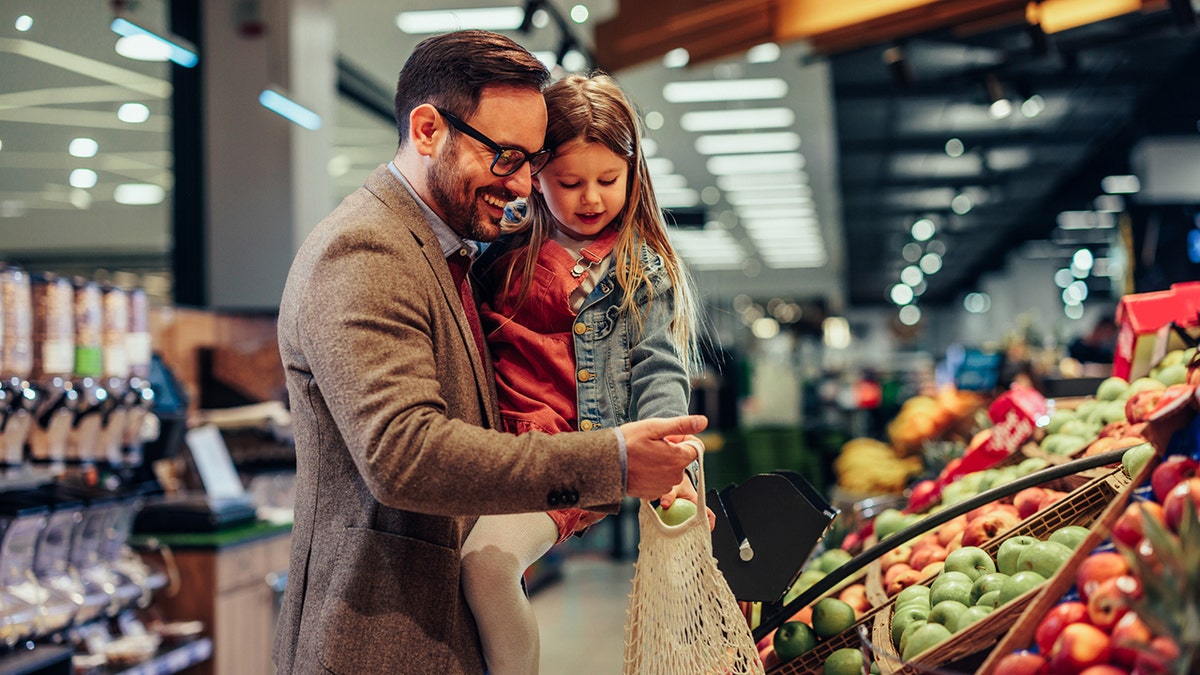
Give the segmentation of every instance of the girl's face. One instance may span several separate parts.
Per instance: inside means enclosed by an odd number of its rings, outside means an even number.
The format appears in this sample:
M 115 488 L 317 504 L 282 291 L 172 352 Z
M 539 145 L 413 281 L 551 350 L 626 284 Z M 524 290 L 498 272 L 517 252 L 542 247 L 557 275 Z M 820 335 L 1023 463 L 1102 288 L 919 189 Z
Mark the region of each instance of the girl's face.
M 604 146 L 596 143 L 568 143 L 558 149 L 554 157 L 540 173 L 533 177 L 533 185 L 543 196 L 561 232 L 575 239 L 592 239 L 618 216 L 626 205 L 628 174 L 627 161 Z

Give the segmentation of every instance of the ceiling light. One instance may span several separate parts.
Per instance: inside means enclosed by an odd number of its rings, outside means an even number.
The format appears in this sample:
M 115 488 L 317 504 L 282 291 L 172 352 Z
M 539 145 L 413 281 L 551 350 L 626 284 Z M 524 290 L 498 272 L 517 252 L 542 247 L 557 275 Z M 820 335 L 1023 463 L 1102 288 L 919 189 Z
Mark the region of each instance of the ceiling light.
M 913 300 L 914 296 L 911 286 L 903 283 L 899 283 L 892 286 L 889 293 L 889 297 L 892 302 L 897 305 L 905 305 L 909 303 Z
M 1027 118 L 1033 119 L 1046 109 L 1046 105 L 1044 98 L 1037 94 L 1033 94 L 1023 100 L 1020 107 L 1021 113 Z
M 848 320 L 842 317 L 828 317 L 822 321 L 822 331 L 824 344 L 828 347 L 836 349 L 844 349 L 850 346 L 852 338 Z
M 1010 101 L 1006 99 L 999 99 L 994 101 L 989 105 L 988 112 L 991 117 L 998 120 L 1006 118 L 1010 116 L 1012 112 L 1012 105 Z
M 570 49 L 564 55 L 560 61 L 564 69 L 570 72 L 580 72 L 588 68 L 588 63 L 587 58 L 579 51 L 575 49 Z
M 989 104 L 988 111 L 990 116 L 994 119 L 1003 119 L 1011 115 L 1013 108 L 1012 104 L 1006 97 L 1003 85 L 995 75 L 989 74 L 985 80 L 985 88 L 987 95 Z
M 756 203 L 743 205 L 736 210 L 742 220 L 773 220 L 788 219 L 798 221 L 816 222 L 816 214 L 811 205 L 765 205 Z
M 745 154 L 716 156 L 708 159 L 706 165 L 708 172 L 716 176 L 739 174 L 770 172 L 796 172 L 804 167 L 804 157 L 798 152 L 784 153 Z
M 663 57 L 662 62 L 664 67 L 671 69 L 684 67 L 688 65 L 690 55 L 686 49 L 681 47 L 669 50 Z
M 112 31 L 124 37 L 143 36 L 158 42 L 169 52 L 168 58 L 173 62 L 181 66 L 189 68 L 194 67 L 199 61 L 198 52 L 194 45 L 180 37 L 164 31 L 160 32 L 155 32 L 134 23 L 122 17 L 114 18 L 110 26 Z
M 1135 175 L 1111 175 L 1101 179 L 1101 187 L 1104 192 L 1108 194 L 1133 194 L 1139 192 L 1141 188 L 1139 177 Z
M 577 4 L 571 8 L 570 13 L 571 19 L 578 24 L 583 24 L 589 19 L 589 10 L 585 5 Z
M 792 188 L 781 188 L 777 191 L 768 192 L 749 190 L 724 192 L 726 201 L 735 207 L 744 206 L 810 206 L 814 203 L 811 197 L 811 189 L 806 186 L 796 186 Z
M 928 287 L 927 281 L 923 279 L 922 281 L 912 287 L 913 291 L 915 297 L 919 297 L 925 293 Z
M 908 262 L 917 262 L 920 258 L 922 254 L 922 250 L 920 245 L 914 242 L 908 242 L 902 247 L 901 256 Z
M 1072 305 L 1069 304 L 1064 306 L 1064 313 L 1069 319 L 1078 320 L 1083 317 L 1084 311 L 1081 303 Z
M 148 120 L 150 113 L 149 108 L 143 104 L 139 103 L 127 103 L 120 106 L 117 112 L 117 116 L 120 121 L 133 124 L 137 124 L 142 123 Z
M 655 195 L 661 208 L 688 208 L 696 206 L 699 202 L 699 196 L 696 190 L 689 188 L 681 189 L 655 189 Z
M 134 60 L 157 62 L 164 62 L 170 60 L 171 48 L 160 40 L 146 35 L 134 35 L 118 38 L 114 50 L 121 56 Z
M 1061 211 L 1056 218 L 1056 225 L 1063 230 L 1108 229 L 1115 227 L 1116 223 L 1115 213 L 1101 213 L 1094 211 Z
M 946 251 L 946 246 L 944 242 L 940 240 L 929 240 L 925 247 L 928 252 L 934 253 L 940 256 L 944 256 Z
M 537 60 L 541 62 L 548 70 L 553 70 L 558 62 L 556 51 L 533 51 L 532 53 Z
M 1085 248 L 1076 251 L 1072 258 L 1072 266 L 1079 269 L 1090 271 L 1094 265 L 1094 257 L 1090 250 Z
M 723 101 L 780 99 L 785 97 L 788 92 L 787 82 L 780 78 L 762 78 L 758 79 L 692 81 L 667 83 L 663 89 L 663 96 L 668 102 L 679 103 Z
M 807 174 L 801 170 L 792 172 L 747 174 L 723 176 L 717 178 L 717 184 L 719 188 L 727 192 L 747 190 L 769 191 L 773 188 L 784 187 L 802 187 L 807 188 L 808 178 Z
M 721 200 L 721 191 L 714 186 L 709 185 L 703 188 L 700 193 L 701 199 L 706 205 L 715 205 Z
M 1121 196 L 1112 194 L 1104 194 L 1096 197 L 1093 201 L 1093 207 L 1096 212 L 1119 213 L 1125 210 L 1125 201 Z
M 687 180 L 685 176 L 678 174 L 667 173 L 669 174 L 655 175 L 652 178 L 655 190 L 669 190 L 687 188 Z
M 658 143 L 653 139 L 644 137 L 640 139 L 641 141 L 641 151 L 644 156 L 649 157 L 656 155 L 658 151 Z
M 15 29 L 20 32 L 27 32 L 33 27 L 33 19 L 28 15 L 19 15 L 14 24 Z
M 768 63 L 777 61 L 781 55 L 781 50 L 778 44 L 771 42 L 755 45 L 747 51 L 746 58 L 749 63 Z
M 898 318 L 901 323 L 907 326 L 912 326 L 917 324 L 920 320 L 922 314 L 920 309 L 913 305 L 907 305 L 899 309 Z
M 80 168 L 72 171 L 69 177 L 69 183 L 72 187 L 84 189 L 91 188 L 96 185 L 98 178 L 97 174 L 94 170 Z
M 795 113 L 787 107 L 751 109 L 691 111 L 680 116 L 680 125 L 684 130 L 694 132 L 703 132 L 727 130 L 742 130 L 775 128 L 791 126 L 795 120 Z
M 991 302 L 989 294 L 978 292 L 967 293 L 964 299 L 963 305 L 965 310 L 970 313 L 979 314 L 986 313 L 991 308 Z
M 313 130 L 319 129 L 322 124 L 322 119 L 317 113 L 296 102 L 280 91 L 274 88 L 263 89 L 258 99 L 261 105 L 284 118 L 306 129 Z
M 945 152 L 948 156 L 956 158 L 962 156 L 965 151 L 965 147 L 962 141 L 957 138 L 950 138 L 945 145 Z
M 663 125 L 665 120 L 662 114 L 656 111 L 651 111 L 646 114 L 644 118 L 647 128 L 654 130 L 660 129 Z
M 936 273 L 941 270 L 943 263 L 942 257 L 936 253 L 930 252 L 921 257 L 919 264 L 920 269 L 927 275 L 931 275 Z
M 755 320 L 751 325 L 751 331 L 754 336 L 759 339 L 770 339 L 778 335 L 780 331 L 779 323 L 773 317 L 762 317 Z
M 648 157 L 646 160 L 648 170 L 652 176 L 656 177 L 662 175 L 674 174 L 674 164 L 669 158 L 663 157 Z
M 162 202 L 165 197 L 165 190 L 158 185 L 142 183 L 128 183 L 119 185 L 115 188 L 113 198 L 118 203 L 126 205 L 154 205 Z
M 957 215 L 964 215 L 971 211 L 973 207 L 973 203 L 969 196 L 964 193 L 960 193 L 951 200 L 951 208 Z
M 732 154 L 741 153 L 784 152 L 798 150 L 802 142 L 799 134 L 790 131 L 778 132 L 708 135 L 699 136 L 695 142 L 695 150 L 702 155 Z
M 900 274 L 900 281 L 910 287 L 915 286 L 923 281 L 924 275 L 919 267 L 911 265 L 904 268 Z
M 85 158 L 94 157 L 98 151 L 98 144 L 95 140 L 90 138 L 80 137 L 72 140 L 69 145 L 68 152 L 71 156 L 76 157 Z
M 917 241 L 928 241 L 936 232 L 936 227 L 932 220 L 927 218 L 923 218 L 916 221 L 911 227 L 910 231 L 913 238 Z
M 399 13 L 396 18 L 396 25 L 403 33 L 412 34 L 442 33 L 463 29 L 478 29 L 500 31 L 518 29 L 524 20 L 525 10 L 521 7 L 494 7 L 492 8 L 481 8 L 442 10 L 408 11 Z
M 1064 289 L 1072 283 L 1076 279 L 1069 268 L 1061 268 L 1056 271 L 1053 277 L 1056 286 Z

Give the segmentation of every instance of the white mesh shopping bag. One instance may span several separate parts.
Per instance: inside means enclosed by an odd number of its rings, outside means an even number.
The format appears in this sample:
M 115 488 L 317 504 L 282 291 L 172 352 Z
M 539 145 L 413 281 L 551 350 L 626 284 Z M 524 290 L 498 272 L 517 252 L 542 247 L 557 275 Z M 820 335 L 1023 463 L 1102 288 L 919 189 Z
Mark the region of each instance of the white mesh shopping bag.
M 678 526 L 668 526 L 661 521 L 648 501 L 641 501 L 639 512 L 640 542 L 633 583 L 626 612 L 623 675 L 740 675 L 763 672 L 753 637 L 734 597 L 714 558 L 706 514 L 704 476 L 700 470 L 697 514 Z

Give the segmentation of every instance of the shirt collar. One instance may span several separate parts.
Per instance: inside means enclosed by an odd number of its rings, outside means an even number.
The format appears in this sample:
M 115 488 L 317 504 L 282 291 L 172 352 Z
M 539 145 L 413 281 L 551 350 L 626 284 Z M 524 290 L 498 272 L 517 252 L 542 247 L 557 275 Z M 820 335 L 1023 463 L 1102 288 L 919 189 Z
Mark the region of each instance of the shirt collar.
M 425 218 L 432 228 L 439 242 L 443 255 L 447 257 L 465 248 L 473 258 L 477 255 L 480 249 L 478 242 L 464 238 L 456 232 L 439 216 L 429 207 L 417 193 L 408 180 L 399 170 L 392 161 L 387 165 L 390 172 L 414 199 Z

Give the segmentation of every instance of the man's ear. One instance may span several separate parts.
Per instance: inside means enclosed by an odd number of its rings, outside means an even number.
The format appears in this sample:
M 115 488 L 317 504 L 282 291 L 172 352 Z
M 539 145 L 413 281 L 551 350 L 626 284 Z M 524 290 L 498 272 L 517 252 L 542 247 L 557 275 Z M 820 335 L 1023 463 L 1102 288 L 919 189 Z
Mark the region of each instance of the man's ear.
M 531 183 L 533 189 L 540 193 L 542 192 L 542 190 L 540 182 L 541 178 L 540 174 L 536 174 L 531 177 Z
M 409 128 L 410 141 L 415 149 L 423 156 L 432 156 L 437 151 L 441 138 L 444 134 L 445 123 L 432 104 L 423 104 L 415 107 L 410 113 Z

